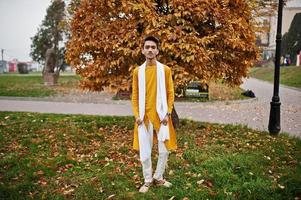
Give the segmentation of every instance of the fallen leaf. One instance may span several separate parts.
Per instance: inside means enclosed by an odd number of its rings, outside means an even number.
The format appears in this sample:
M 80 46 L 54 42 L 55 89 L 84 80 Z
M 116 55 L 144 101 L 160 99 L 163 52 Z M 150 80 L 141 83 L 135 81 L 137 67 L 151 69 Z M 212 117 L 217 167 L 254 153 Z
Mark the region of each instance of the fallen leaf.
M 37 175 L 43 175 L 45 173 L 41 170 L 38 171 L 34 173 Z
M 115 195 L 116 194 L 113 194 L 111 195 L 106 199 L 112 199 Z
M 42 185 L 47 185 L 47 181 L 43 178 L 42 178 L 37 182 Z
M 69 190 L 65 190 L 63 193 L 64 195 L 68 195 L 74 191 L 74 188 L 70 188 Z
M 286 187 L 280 184 L 278 184 L 278 187 L 282 189 L 283 189 L 285 188 Z
M 209 187 L 212 187 L 213 185 L 214 184 L 210 181 L 206 181 L 206 185 Z

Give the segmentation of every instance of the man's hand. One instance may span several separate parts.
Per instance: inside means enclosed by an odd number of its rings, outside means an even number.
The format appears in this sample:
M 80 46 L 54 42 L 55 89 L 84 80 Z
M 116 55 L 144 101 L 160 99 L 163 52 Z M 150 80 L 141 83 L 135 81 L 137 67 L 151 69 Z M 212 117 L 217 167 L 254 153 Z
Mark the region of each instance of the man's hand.
M 136 122 L 138 126 L 142 124 L 143 121 L 139 118 L 136 118 Z
M 169 116 L 167 114 L 161 122 L 162 124 L 166 126 L 169 120 Z

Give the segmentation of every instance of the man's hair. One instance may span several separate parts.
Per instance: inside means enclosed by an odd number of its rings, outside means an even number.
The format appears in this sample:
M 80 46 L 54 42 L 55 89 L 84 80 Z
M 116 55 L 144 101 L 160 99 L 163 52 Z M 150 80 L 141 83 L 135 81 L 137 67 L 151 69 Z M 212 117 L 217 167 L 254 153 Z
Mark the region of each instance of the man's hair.
M 144 38 L 143 48 L 146 41 L 152 41 L 156 43 L 157 49 L 159 49 L 159 39 L 157 37 L 153 36 L 148 36 Z

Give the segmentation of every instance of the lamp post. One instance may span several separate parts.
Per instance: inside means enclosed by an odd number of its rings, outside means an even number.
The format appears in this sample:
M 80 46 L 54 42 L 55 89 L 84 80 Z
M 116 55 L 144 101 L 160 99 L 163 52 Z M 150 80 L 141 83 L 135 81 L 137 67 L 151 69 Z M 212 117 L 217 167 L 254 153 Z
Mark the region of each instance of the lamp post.
M 278 9 L 278 20 L 277 25 L 276 46 L 275 63 L 274 82 L 274 86 L 273 95 L 272 99 L 270 112 L 268 129 L 269 129 L 270 134 L 275 135 L 277 135 L 280 131 L 280 104 L 281 106 L 279 95 L 279 86 L 280 66 L 281 46 L 282 35 L 281 34 L 282 22 L 282 18 L 283 4 L 284 4 L 283 0 L 279 0 Z

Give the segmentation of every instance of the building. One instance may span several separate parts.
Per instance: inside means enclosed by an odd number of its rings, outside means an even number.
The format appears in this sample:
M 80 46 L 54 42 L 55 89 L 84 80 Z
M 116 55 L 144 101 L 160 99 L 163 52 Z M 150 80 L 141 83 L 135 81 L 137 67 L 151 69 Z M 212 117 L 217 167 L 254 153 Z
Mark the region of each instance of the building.
M 40 64 L 36 62 L 32 61 L 28 62 L 26 62 L 28 66 L 29 70 L 30 71 L 37 72 L 41 72 L 43 70 L 43 66 Z
M 4 60 L 0 60 L 0 74 L 3 73 L 7 72 L 7 62 Z
M 282 29 L 282 35 L 287 32 L 288 32 L 289 28 L 294 17 L 297 13 L 301 13 L 301 0 L 291 0 L 290 2 L 289 0 L 283 9 Z M 270 26 L 270 33 L 269 31 L 270 38 L 269 47 L 273 49 L 276 49 L 276 43 L 277 25 L 277 15 L 275 15 L 271 17 Z
M 12 59 L 14 60 L 8 61 L 8 72 L 16 72 L 17 71 L 17 67 L 18 61 L 17 59 Z
M 276 11 L 275 13 L 271 13 L 269 16 L 263 17 L 263 18 L 259 20 L 267 29 L 267 31 L 260 34 L 258 36 L 257 44 L 263 48 L 263 59 L 267 59 L 273 57 L 274 57 L 276 46 L 277 22 L 278 14 Z M 297 13 L 301 13 L 301 0 L 288 0 L 283 9 L 282 24 L 282 35 L 288 32 L 289 28 L 294 17 Z

